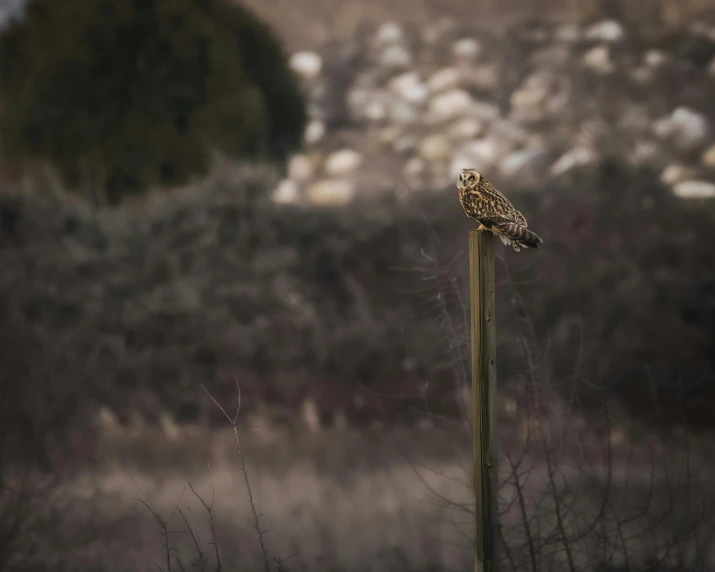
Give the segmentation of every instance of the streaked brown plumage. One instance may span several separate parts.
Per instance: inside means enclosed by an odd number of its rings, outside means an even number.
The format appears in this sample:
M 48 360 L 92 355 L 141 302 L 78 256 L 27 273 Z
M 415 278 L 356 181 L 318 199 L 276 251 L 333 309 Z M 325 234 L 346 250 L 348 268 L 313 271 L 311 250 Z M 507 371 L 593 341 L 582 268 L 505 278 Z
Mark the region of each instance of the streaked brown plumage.
M 543 241 L 538 235 L 527 228 L 527 222 L 523 214 L 516 210 L 510 201 L 482 175 L 474 169 L 463 169 L 458 177 L 457 185 L 460 202 L 467 216 L 476 220 L 480 223 L 478 230 L 489 230 L 498 236 L 505 245 L 511 245 L 515 251 L 520 251 L 520 247 L 537 248 Z

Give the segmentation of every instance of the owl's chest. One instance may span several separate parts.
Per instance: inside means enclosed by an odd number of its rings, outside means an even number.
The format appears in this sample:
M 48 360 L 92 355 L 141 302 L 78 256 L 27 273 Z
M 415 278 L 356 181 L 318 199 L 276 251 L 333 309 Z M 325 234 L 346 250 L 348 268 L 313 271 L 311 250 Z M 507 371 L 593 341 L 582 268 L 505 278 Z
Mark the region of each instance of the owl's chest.
M 475 218 L 479 218 L 479 216 L 485 212 L 485 203 L 482 197 L 475 191 L 467 189 L 461 189 L 459 192 L 459 200 L 466 214 L 471 217 Z

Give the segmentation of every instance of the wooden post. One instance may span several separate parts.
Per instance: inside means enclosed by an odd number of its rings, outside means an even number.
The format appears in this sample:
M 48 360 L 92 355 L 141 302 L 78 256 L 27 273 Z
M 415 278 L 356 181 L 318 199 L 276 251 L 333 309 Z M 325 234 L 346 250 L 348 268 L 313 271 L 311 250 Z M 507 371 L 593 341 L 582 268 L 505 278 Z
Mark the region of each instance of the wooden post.
M 497 501 L 498 491 L 498 461 L 496 431 L 496 341 L 495 308 L 494 236 L 491 232 L 472 230 L 469 236 L 470 270 L 471 330 L 473 425 L 473 454 L 474 470 L 473 483 L 475 499 L 475 572 L 496 572 L 499 536 L 499 526 Z

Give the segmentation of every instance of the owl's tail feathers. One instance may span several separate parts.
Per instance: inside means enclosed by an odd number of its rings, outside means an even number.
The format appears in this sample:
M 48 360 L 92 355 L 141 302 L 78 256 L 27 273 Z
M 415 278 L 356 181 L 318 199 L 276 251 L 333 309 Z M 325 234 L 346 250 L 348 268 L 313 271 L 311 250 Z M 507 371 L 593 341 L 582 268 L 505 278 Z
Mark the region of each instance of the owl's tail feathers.
M 537 234 L 523 226 L 513 223 L 505 225 L 503 232 L 511 239 L 526 247 L 533 248 L 538 248 L 539 244 L 543 243 L 543 241 Z

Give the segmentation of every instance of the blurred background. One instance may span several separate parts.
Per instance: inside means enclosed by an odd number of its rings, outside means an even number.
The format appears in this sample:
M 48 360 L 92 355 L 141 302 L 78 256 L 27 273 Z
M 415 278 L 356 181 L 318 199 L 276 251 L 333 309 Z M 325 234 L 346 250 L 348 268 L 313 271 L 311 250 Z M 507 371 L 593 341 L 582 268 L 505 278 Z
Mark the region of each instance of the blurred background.
M 1 0 L 0 5 L 0 571 L 297 570 L 346 572 L 472 570 L 468 231 L 475 227 L 459 207 L 454 181 L 461 168 L 476 167 L 510 198 L 545 242 L 537 252 L 497 248 L 501 570 L 704 571 L 715 569 L 715 463 L 715 135 L 715 5 L 712 0 L 89 0 Z

